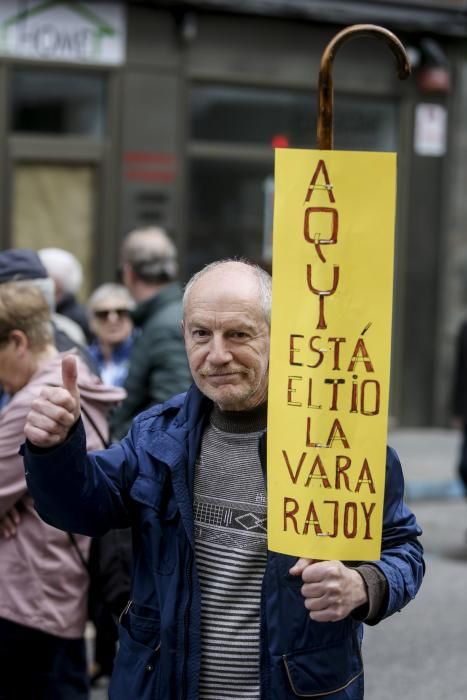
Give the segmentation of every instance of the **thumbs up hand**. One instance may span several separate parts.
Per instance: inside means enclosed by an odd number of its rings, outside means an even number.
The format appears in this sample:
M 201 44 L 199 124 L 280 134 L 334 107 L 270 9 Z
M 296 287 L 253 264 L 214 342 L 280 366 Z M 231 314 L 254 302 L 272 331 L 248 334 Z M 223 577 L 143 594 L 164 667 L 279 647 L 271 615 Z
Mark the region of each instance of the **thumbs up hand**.
M 76 358 L 72 355 L 66 355 L 62 361 L 62 387 L 44 387 L 38 398 L 34 399 L 27 417 L 24 431 L 27 439 L 36 446 L 46 448 L 57 446 L 65 441 L 70 429 L 78 419 L 80 414 L 80 397 L 77 382 L 77 369 Z
M 69 392 L 75 403 L 73 407 L 74 421 L 75 423 L 80 414 L 80 396 L 77 382 L 78 374 L 76 357 L 72 355 L 66 355 L 62 361 L 62 376 L 63 388 Z

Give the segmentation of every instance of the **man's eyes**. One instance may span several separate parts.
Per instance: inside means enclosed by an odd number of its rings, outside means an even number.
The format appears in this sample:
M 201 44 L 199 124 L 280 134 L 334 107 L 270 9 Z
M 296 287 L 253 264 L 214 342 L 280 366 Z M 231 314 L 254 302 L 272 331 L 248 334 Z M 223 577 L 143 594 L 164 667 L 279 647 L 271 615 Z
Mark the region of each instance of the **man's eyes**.
M 224 337 L 228 338 L 235 340 L 244 340 L 249 338 L 250 334 L 247 331 L 233 330 L 226 333 Z M 194 329 L 192 332 L 192 336 L 194 339 L 201 340 L 207 339 L 211 337 L 211 332 L 205 329 Z
M 192 331 L 192 334 L 194 338 L 200 338 L 198 339 L 206 338 L 210 335 L 208 331 L 203 329 L 196 329 Z
M 240 339 L 245 339 L 249 337 L 248 333 L 241 331 L 234 331 L 229 335 L 233 338 Z

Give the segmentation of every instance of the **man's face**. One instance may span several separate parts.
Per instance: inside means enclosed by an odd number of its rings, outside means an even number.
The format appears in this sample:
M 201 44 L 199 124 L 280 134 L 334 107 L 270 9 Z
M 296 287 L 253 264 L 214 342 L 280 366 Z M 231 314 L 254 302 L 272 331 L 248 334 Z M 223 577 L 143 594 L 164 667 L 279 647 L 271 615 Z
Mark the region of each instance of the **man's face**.
M 199 389 L 223 410 L 248 410 L 264 402 L 267 396 L 269 351 L 269 328 L 259 303 L 258 284 L 253 272 L 245 266 L 237 264 L 225 264 L 207 273 L 194 284 L 188 297 L 184 323 L 184 338 L 192 376 Z

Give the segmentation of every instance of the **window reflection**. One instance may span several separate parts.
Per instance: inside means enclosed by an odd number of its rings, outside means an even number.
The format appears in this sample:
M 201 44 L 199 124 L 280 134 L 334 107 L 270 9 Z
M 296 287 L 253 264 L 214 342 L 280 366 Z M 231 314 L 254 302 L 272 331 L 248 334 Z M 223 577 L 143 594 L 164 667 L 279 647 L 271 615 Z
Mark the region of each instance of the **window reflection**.
M 192 139 L 196 141 L 269 145 L 279 133 L 287 138 L 290 146 L 316 148 L 316 129 L 318 104 L 316 93 L 247 87 L 210 85 L 195 85 L 191 92 L 192 122 Z M 396 150 L 397 105 L 395 101 L 385 98 L 339 94 L 335 96 L 334 117 L 335 147 L 344 150 Z
M 41 134 L 79 134 L 97 137 L 102 135 L 104 130 L 104 117 L 105 81 L 103 76 L 96 74 L 71 71 L 59 71 L 18 69 L 13 72 L 11 91 L 11 129 L 16 132 L 27 132 Z
M 201 160 L 193 160 L 190 169 L 189 242 L 187 258 L 187 271 L 190 275 L 212 260 L 228 257 L 244 256 L 259 263 L 263 257 L 263 234 L 265 207 L 269 204 L 265 195 L 264 185 L 272 170 L 272 159 L 270 166 L 266 163 L 213 162 Z
M 345 150 L 370 151 L 397 151 L 397 145 L 398 109 L 397 102 L 391 99 L 362 96 L 336 95 L 334 105 L 334 145 L 336 149 Z
M 240 143 L 270 144 L 274 136 L 279 133 L 287 136 L 291 145 L 312 147 L 315 128 L 314 114 L 316 99 L 313 94 L 279 90 L 260 89 L 251 87 L 219 86 L 206 85 L 194 87 L 191 94 L 192 116 L 192 138 L 198 140 Z

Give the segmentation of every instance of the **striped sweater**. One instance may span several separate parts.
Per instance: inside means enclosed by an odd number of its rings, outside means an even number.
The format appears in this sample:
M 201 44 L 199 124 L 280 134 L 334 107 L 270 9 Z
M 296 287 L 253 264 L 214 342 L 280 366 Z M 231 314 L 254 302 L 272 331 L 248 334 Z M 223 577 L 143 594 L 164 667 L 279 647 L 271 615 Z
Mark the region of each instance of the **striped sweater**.
M 265 405 L 247 413 L 221 412 L 215 408 L 204 434 L 200 454 L 196 467 L 194 491 L 195 545 L 201 592 L 201 669 L 199 693 L 200 700 L 257 700 L 260 696 L 259 665 L 260 633 L 260 602 L 262 581 L 266 565 L 267 549 L 266 492 L 258 452 L 258 438 L 266 423 Z

